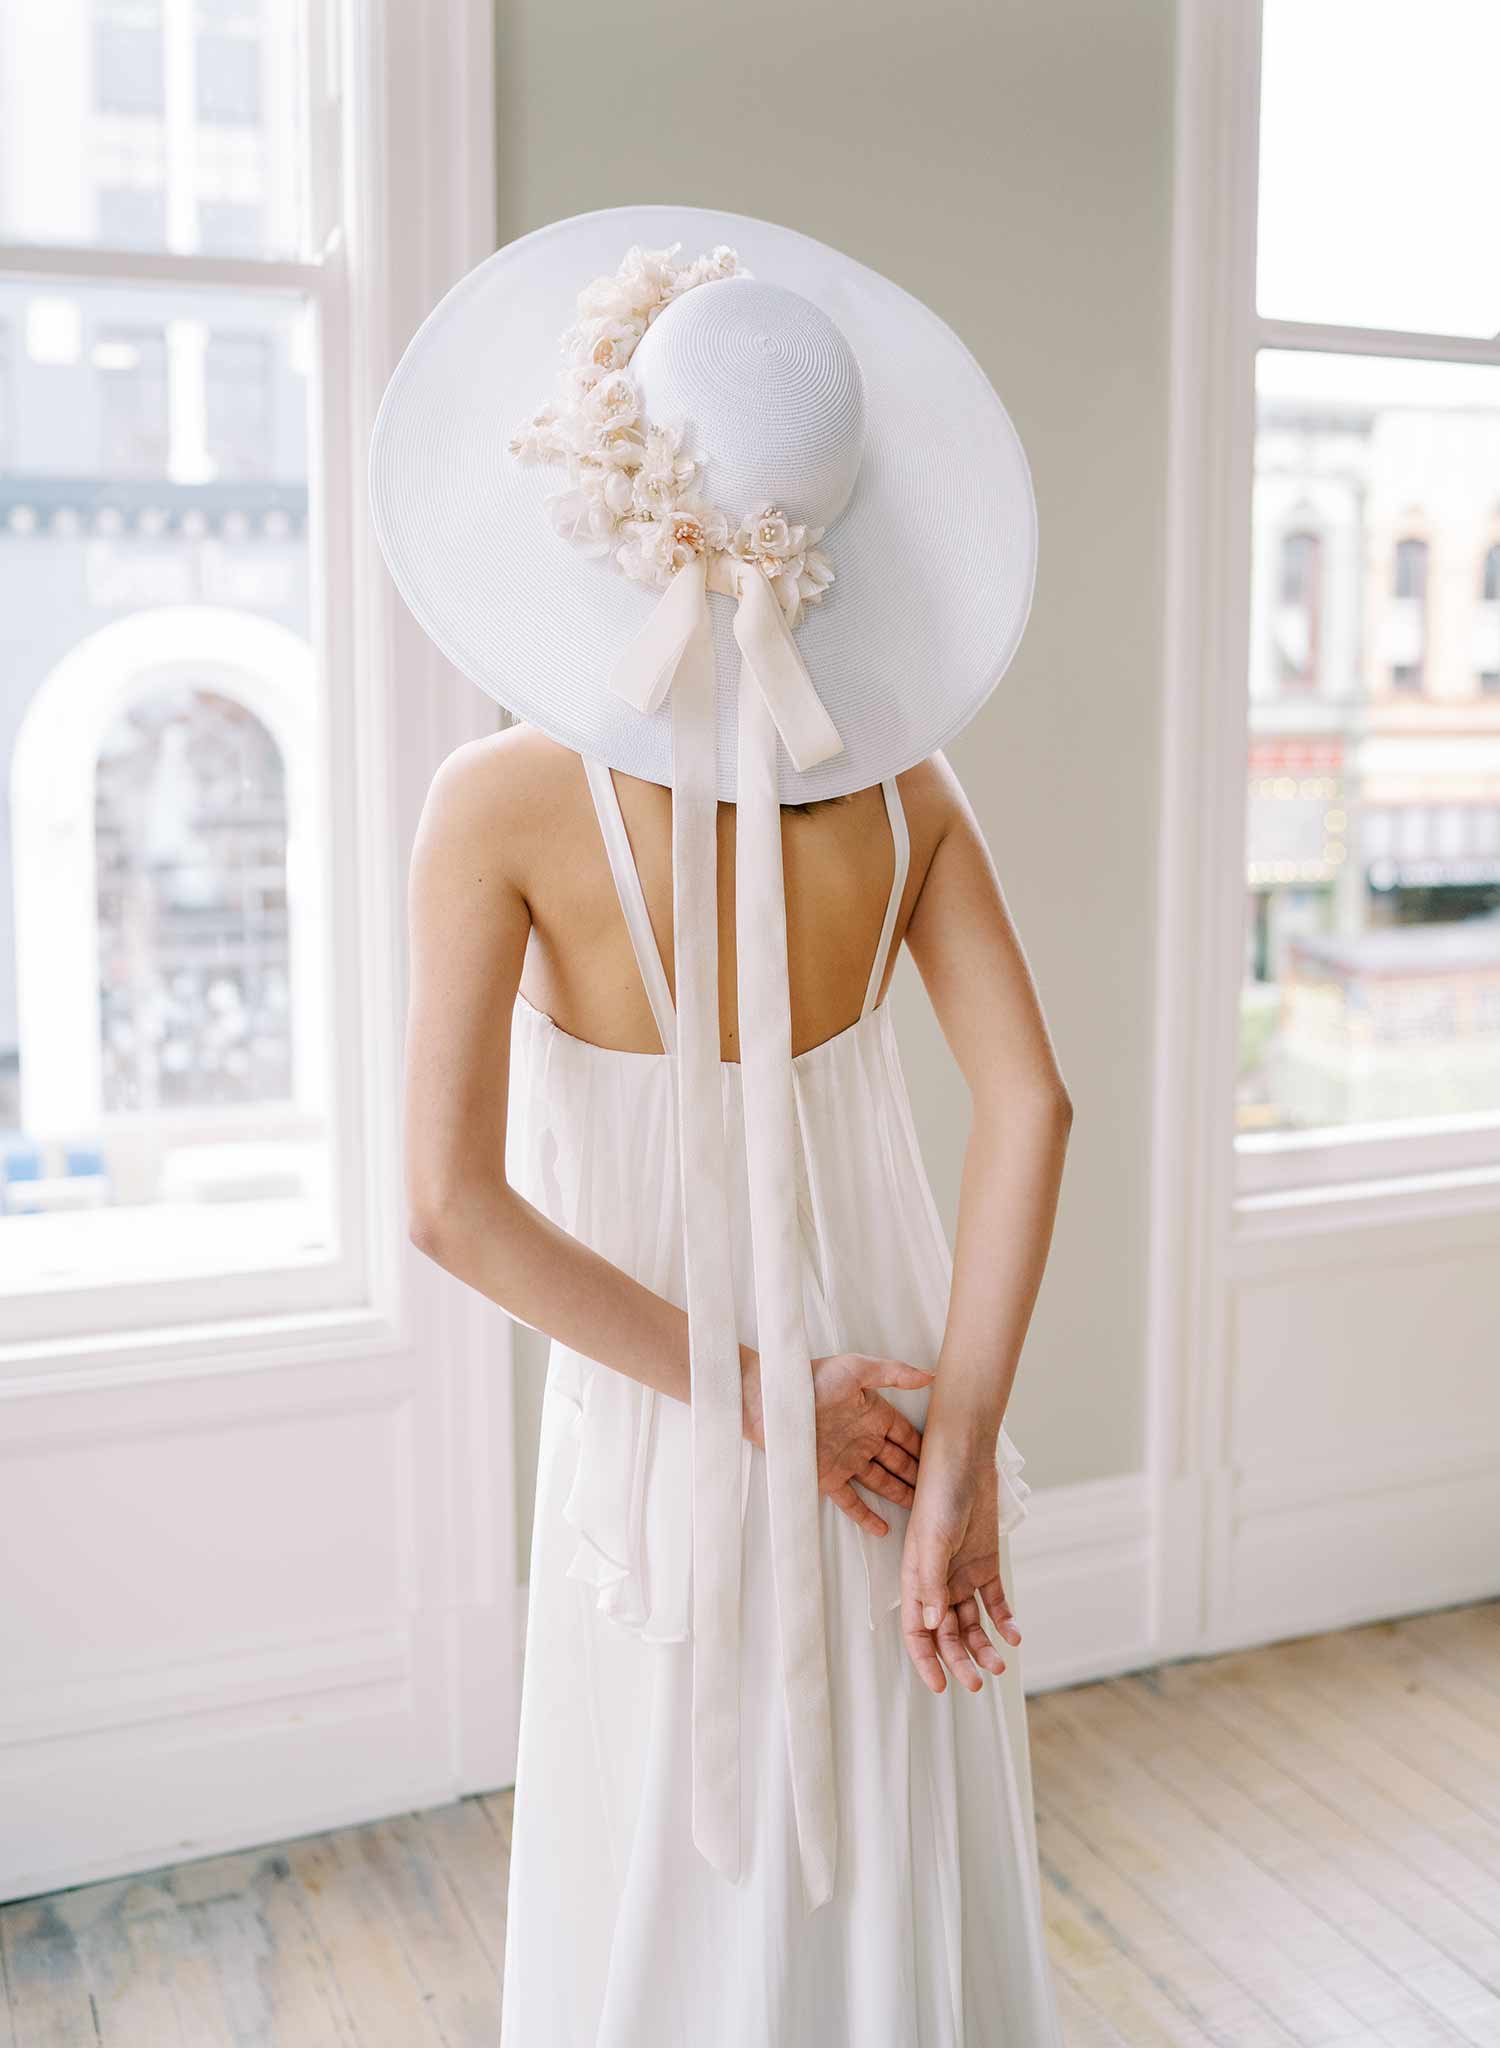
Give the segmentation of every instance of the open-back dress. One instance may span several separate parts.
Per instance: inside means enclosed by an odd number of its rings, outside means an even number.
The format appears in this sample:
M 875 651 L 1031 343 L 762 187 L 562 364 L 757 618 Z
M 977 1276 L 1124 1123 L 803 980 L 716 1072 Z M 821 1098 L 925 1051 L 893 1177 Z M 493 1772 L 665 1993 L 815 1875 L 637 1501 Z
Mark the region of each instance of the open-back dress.
M 690 1805 L 691 1466 L 689 1408 L 554 1342 L 547 1373 L 532 1544 L 500 2048 L 1057 2048 L 1061 2041 L 1043 1938 L 1020 1657 L 1001 1642 L 1008 1669 L 973 1695 L 954 1682 L 934 1696 L 912 1670 L 899 1627 L 899 1570 L 907 1512 L 869 1495 L 891 1531 L 874 1538 L 823 1497 L 819 1515 L 837 1780 L 838 1858 L 834 1896 L 809 1913 L 799 1871 L 771 1570 L 764 1453 L 742 1449 L 741 1879 L 732 1883 L 705 1862 L 692 1841 Z M 921 1159 L 888 1002 L 878 1001 L 908 869 L 908 836 L 895 778 L 882 784 L 896 854 L 888 904 L 858 1021 L 793 1059 L 804 1307 L 811 1356 L 854 1350 L 934 1366 L 942 1339 L 952 1270 L 949 1250 Z M 664 1049 L 655 1054 L 601 1048 L 572 1037 L 519 996 L 513 1022 L 507 1175 L 548 1217 L 662 1295 L 685 1302 L 672 1001 L 609 768 L 584 763 L 631 942 Z M 756 1342 L 739 1066 L 722 1062 L 722 1101 L 731 1161 L 736 1293 L 742 1341 Z M 1021 1457 L 1000 1433 L 1001 1574 L 1012 1597 L 1008 1533 L 1026 1510 Z M 885 1394 L 920 1426 L 929 1396 L 888 1389 Z

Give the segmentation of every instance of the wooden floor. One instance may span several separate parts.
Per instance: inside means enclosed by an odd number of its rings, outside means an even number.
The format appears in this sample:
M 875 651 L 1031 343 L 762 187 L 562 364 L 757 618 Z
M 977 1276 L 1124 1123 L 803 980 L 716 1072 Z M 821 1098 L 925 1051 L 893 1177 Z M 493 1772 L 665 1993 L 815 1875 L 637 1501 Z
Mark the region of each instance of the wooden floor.
M 1031 1722 L 1049 1936 L 1070 2048 L 1289 2048 L 1431 2048 L 1460 2042 L 1500 2048 L 1500 1601 L 1153 1671 L 1033 1699 Z M 496 2048 L 510 1800 L 500 1795 L 0 1908 L 0 2048 Z
M 1500 1602 L 1160 1669 L 1035 1700 L 1031 1720 L 1047 1918 L 1070 2048 L 1118 2048 L 1118 2044 L 1436 2048 L 1438 2044 L 1500 2044 Z

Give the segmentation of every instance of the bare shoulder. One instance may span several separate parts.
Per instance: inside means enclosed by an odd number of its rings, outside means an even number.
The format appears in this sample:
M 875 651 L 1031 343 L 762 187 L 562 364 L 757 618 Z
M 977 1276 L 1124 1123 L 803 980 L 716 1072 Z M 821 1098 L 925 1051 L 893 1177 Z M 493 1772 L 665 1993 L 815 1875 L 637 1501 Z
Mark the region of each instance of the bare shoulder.
M 519 724 L 460 745 L 441 763 L 430 785 L 418 834 L 418 857 L 482 865 L 491 876 L 522 888 L 538 847 L 548 845 L 576 813 L 582 771 L 578 755 L 532 726 Z
M 530 813 L 544 818 L 548 810 L 575 797 L 582 770 L 578 755 L 530 725 L 518 724 L 460 745 L 444 759 L 433 779 L 428 802 L 461 819 L 493 810 L 513 819 Z
M 972 825 L 973 817 L 966 796 L 945 754 L 939 750 L 896 777 L 910 834 L 915 866 L 918 860 L 925 867 L 952 828 Z

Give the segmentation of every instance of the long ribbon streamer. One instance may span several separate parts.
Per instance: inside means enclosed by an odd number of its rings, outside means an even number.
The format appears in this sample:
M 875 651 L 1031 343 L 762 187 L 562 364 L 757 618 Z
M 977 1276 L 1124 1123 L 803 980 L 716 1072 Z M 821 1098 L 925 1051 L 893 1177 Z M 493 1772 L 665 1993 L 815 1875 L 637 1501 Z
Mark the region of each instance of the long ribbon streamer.
M 727 1157 L 723 1117 L 718 992 L 716 697 L 711 629 L 704 599 L 701 617 L 687 636 L 672 695 L 674 952 L 676 961 L 678 1126 L 691 1375 L 693 1611 L 692 1804 L 694 1842 L 712 1865 L 733 1879 L 739 1873 L 739 1604 L 741 1553 L 739 1516 L 742 1392 L 731 1260 Z
M 741 679 L 738 712 L 736 931 L 740 938 L 738 985 L 745 1132 L 765 1437 L 772 1563 L 785 1684 L 788 1748 L 805 1892 L 813 1909 L 831 1895 L 836 1851 L 836 1801 L 820 1552 L 814 1397 L 804 1318 L 797 1228 L 796 1145 L 776 732 L 765 695 Z
M 720 555 L 692 560 L 676 577 L 610 676 L 611 687 L 645 714 L 672 700 L 674 933 L 678 1021 L 678 1114 L 691 1363 L 693 1536 L 692 1810 L 694 1843 L 712 1866 L 734 1880 L 740 1871 L 739 1669 L 741 1564 L 739 1482 L 742 1412 L 720 1063 L 718 998 L 716 678 L 707 593 L 711 587 L 736 596 L 735 636 L 742 655 L 738 715 L 736 916 L 742 1080 L 773 1572 L 784 1675 L 788 1749 L 805 1894 L 811 1910 L 831 1896 L 837 1849 L 837 1818 L 820 1551 L 814 1408 L 796 1233 L 796 1143 L 778 779 L 778 734 L 799 770 L 833 756 L 843 745 L 810 680 L 774 592 L 758 566 Z

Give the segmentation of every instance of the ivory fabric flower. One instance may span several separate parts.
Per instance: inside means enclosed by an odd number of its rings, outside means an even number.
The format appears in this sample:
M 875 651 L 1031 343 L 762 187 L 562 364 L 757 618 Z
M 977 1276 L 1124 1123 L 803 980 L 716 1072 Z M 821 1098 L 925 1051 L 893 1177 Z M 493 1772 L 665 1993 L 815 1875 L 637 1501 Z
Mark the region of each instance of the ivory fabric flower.
M 584 322 L 575 332 L 579 338 L 572 352 L 575 366 L 583 366 L 604 375 L 625 368 L 644 330 L 643 322 L 610 317 Z
M 591 504 L 606 509 L 615 522 L 630 514 L 634 505 L 633 489 L 634 473 L 631 464 L 619 458 L 622 452 L 612 450 L 580 456 L 577 465 L 577 489 Z
M 640 396 L 634 381 L 621 369 L 603 377 L 583 397 L 579 409 L 582 420 L 588 425 L 597 428 L 634 426 L 640 421 L 642 409 Z
M 682 568 L 692 556 L 723 550 L 727 545 L 729 533 L 728 522 L 723 512 L 700 496 L 688 493 L 678 498 L 670 513 L 656 523 L 665 527 L 670 534 L 674 568 Z
M 634 579 L 663 587 L 693 558 L 724 549 L 728 538 L 728 523 L 721 511 L 705 500 L 690 494 L 683 496 L 665 517 L 630 518 L 624 522 L 625 537 L 616 557 L 617 565 Z
M 790 623 L 796 625 L 804 602 L 818 602 L 833 579 L 833 570 L 825 554 L 814 545 L 825 529 L 790 522 L 780 508 L 767 502 L 744 520 L 728 544 L 738 558 L 755 562 L 766 575 Z
M 581 546 L 592 555 L 605 555 L 611 551 L 618 522 L 616 516 L 604 502 L 603 495 L 581 487 L 549 497 L 544 503 L 557 534 Z
M 699 465 L 681 452 L 682 435 L 679 429 L 647 425 L 642 457 L 634 477 L 634 509 L 643 516 L 665 516 L 696 477 Z
M 834 579 L 834 571 L 825 553 L 812 547 L 801 560 L 794 576 L 788 571 L 775 580 L 772 586 L 779 596 L 790 625 L 796 626 L 803 605 L 820 602 L 825 592 Z
M 715 281 L 735 275 L 744 275 L 736 252 L 728 245 L 720 245 L 679 271 L 672 283 L 668 296 L 674 298 L 702 283 Z
M 509 441 L 510 451 L 525 462 L 559 464 L 567 469 L 569 487 L 544 501 L 558 534 L 638 580 L 662 588 L 692 559 L 727 551 L 760 567 L 791 626 L 796 624 L 804 604 L 818 602 L 833 580 L 832 564 L 816 545 L 825 530 L 795 522 L 776 504 L 763 503 L 733 527 L 722 510 L 704 497 L 699 484 L 706 457 L 686 450 L 682 428 L 647 420 L 640 391 L 627 366 L 651 322 L 680 295 L 703 284 L 746 274 L 734 249 L 722 244 L 685 265 L 677 262 L 680 243 L 665 249 L 630 248 L 615 275 L 595 280 L 578 294 L 578 319 L 560 340 L 564 360 L 554 400 L 540 409 Z
M 731 542 L 732 550 L 743 559 L 758 560 L 768 569 L 772 562 L 788 562 L 804 553 L 808 544 L 822 538 L 823 528 L 811 529 L 804 525 L 790 523 L 779 507 L 766 502 L 742 521 Z
M 639 325 L 641 332 L 667 299 L 677 274 L 674 259 L 682 244 L 676 243 L 665 249 L 649 251 L 635 245 L 628 251 L 616 275 L 595 280 L 580 293 L 577 301 L 580 323 L 611 319 Z
M 567 452 L 559 434 L 559 418 L 557 410 L 551 403 L 542 407 L 509 441 L 509 451 L 526 463 L 550 462 L 561 458 Z

